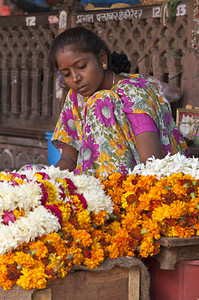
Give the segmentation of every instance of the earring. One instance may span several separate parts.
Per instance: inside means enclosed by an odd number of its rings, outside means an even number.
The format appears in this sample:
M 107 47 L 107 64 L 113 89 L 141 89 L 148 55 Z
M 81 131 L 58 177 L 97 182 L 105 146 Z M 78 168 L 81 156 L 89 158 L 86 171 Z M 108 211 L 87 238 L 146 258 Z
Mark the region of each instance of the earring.
M 103 69 L 106 70 L 107 68 L 107 66 L 104 62 L 103 67 Z

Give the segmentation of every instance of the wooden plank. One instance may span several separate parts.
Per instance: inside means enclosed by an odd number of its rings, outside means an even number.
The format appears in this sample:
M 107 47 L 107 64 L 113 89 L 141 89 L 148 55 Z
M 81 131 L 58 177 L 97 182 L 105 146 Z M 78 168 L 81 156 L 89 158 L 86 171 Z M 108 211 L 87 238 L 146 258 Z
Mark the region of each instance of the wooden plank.
M 137 266 L 136 266 L 129 269 L 128 286 L 128 300 L 139 300 L 140 298 L 140 268 Z
M 161 247 L 160 253 L 154 257 L 155 259 L 159 261 L 160 265 L 160 269 L 165 270 L 170 270 L 175 269 L 175 264 L 180 261 L 195 260 L 199 260 L 199 245 L 186 245 L 188 246 L 171 247 L 169 248 Z
M 6 16 L 0 18 L 0 27 L 17 26 L 17 27 L 22 26 L 30 26 L 27 21 L 27 19 L 31 17 L 35 17 L 36 19 L 35 23 L 38 27 L 38 25 L 50 24 L 49 20 L 49 16 L 54 16 L 58 18 L 58 13 L 56 12 L 52 12 L 48 13 L 48 12 L 46 13 L 29 13 L 28 15 L 24 14 L 25 15 Z M 52 25 L 53 27 L 53 24 Z
M 113 269 L 106 271 L 93 272 L 85 271 L 76 271 L 73 273 L 67 275 L 64 279 L 58 278 L 54 281 L 48 285 L 52 290 L 52 300 L 100 300 L 108 300 L 112 299 L 117 300 L 128 300 L 128 283 L 129 269 L 127 268 L 114 267 Z
M 191 245 L 199 245 L 199 237 L 194 236 L 194 237 L 187 238 L 171 237 L 161 237 L 159 240 L 160 245 L 167 248 L 174 247 L 181 247 Z
M 48 289 L 43 289 L 45 290 L 36 291 L 34 294 L 33 292 L 32 299 L 33 300 L 52 300 L 51 294 L 51 290 L 49 287 Z

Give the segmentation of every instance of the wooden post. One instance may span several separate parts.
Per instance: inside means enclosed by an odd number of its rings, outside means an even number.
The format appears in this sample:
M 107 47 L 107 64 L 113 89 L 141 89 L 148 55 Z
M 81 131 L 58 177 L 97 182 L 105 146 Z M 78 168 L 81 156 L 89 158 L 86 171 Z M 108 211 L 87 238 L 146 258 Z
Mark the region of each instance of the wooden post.
M 128 286 L 128 300 L 139 300 L 140 298 L 140 268 L 137 266 L 135 266 L 129 269 Z

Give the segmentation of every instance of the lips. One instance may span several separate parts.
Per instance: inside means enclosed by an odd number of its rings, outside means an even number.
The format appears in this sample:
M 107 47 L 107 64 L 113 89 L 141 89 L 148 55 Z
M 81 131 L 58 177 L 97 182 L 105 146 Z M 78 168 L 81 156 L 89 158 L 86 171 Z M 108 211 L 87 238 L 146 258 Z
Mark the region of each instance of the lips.
M 88 91 L 89 90 L 88 86 L 82 86 L 78 88 L 77 92 L 81 94 L 82 94 Z

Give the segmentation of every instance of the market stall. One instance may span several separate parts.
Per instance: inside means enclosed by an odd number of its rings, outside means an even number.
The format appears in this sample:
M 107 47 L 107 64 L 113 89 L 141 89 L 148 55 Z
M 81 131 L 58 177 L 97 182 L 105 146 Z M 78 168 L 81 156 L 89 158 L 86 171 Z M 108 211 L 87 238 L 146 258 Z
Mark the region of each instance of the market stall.
M 168 272 L 172 271 L 179 262 L 198 260 L 199 246 L 198 240 L 199 230 L 199 160 L 195 158 L 187 158 L 178 154 L 162 159 L 149 159 L 145 166 L 141 164 L 128 174 L 114 173 L 102 182 L 92 176 L 82 175 L 75 175 L 67 171 L 62 171 L 53 166 L 36 168 L 32 166 L 16 172 L 0 172 L 1 211 L 0 258 L 0 282 L 1 288 L 0 299 L 12 299 L 18 293 L 27 299 L 34 294 L 35 299 L 57 299 L 58 295 L 64 295 L 61 299 L 70 299 L 71 292 L 78 296 L 73 300 L 86 299 L 97 299 L 99 291 L 103 294 L 100 299 L 110 299 L 108 292 L 119 294 L 117 299 L 149 299 L 150 287 L 150 278 L 147 268 L 150 272 L 150 264 L 146 261 L 152 259 L 161 264 L 158 272 L 163 269 Z M 154 278 L 151 270 L 151 288 L 153 288 Z M 80 284 L 75 287 L 77 280 Z M 112 286 L 118 287 L 114 291 Z

